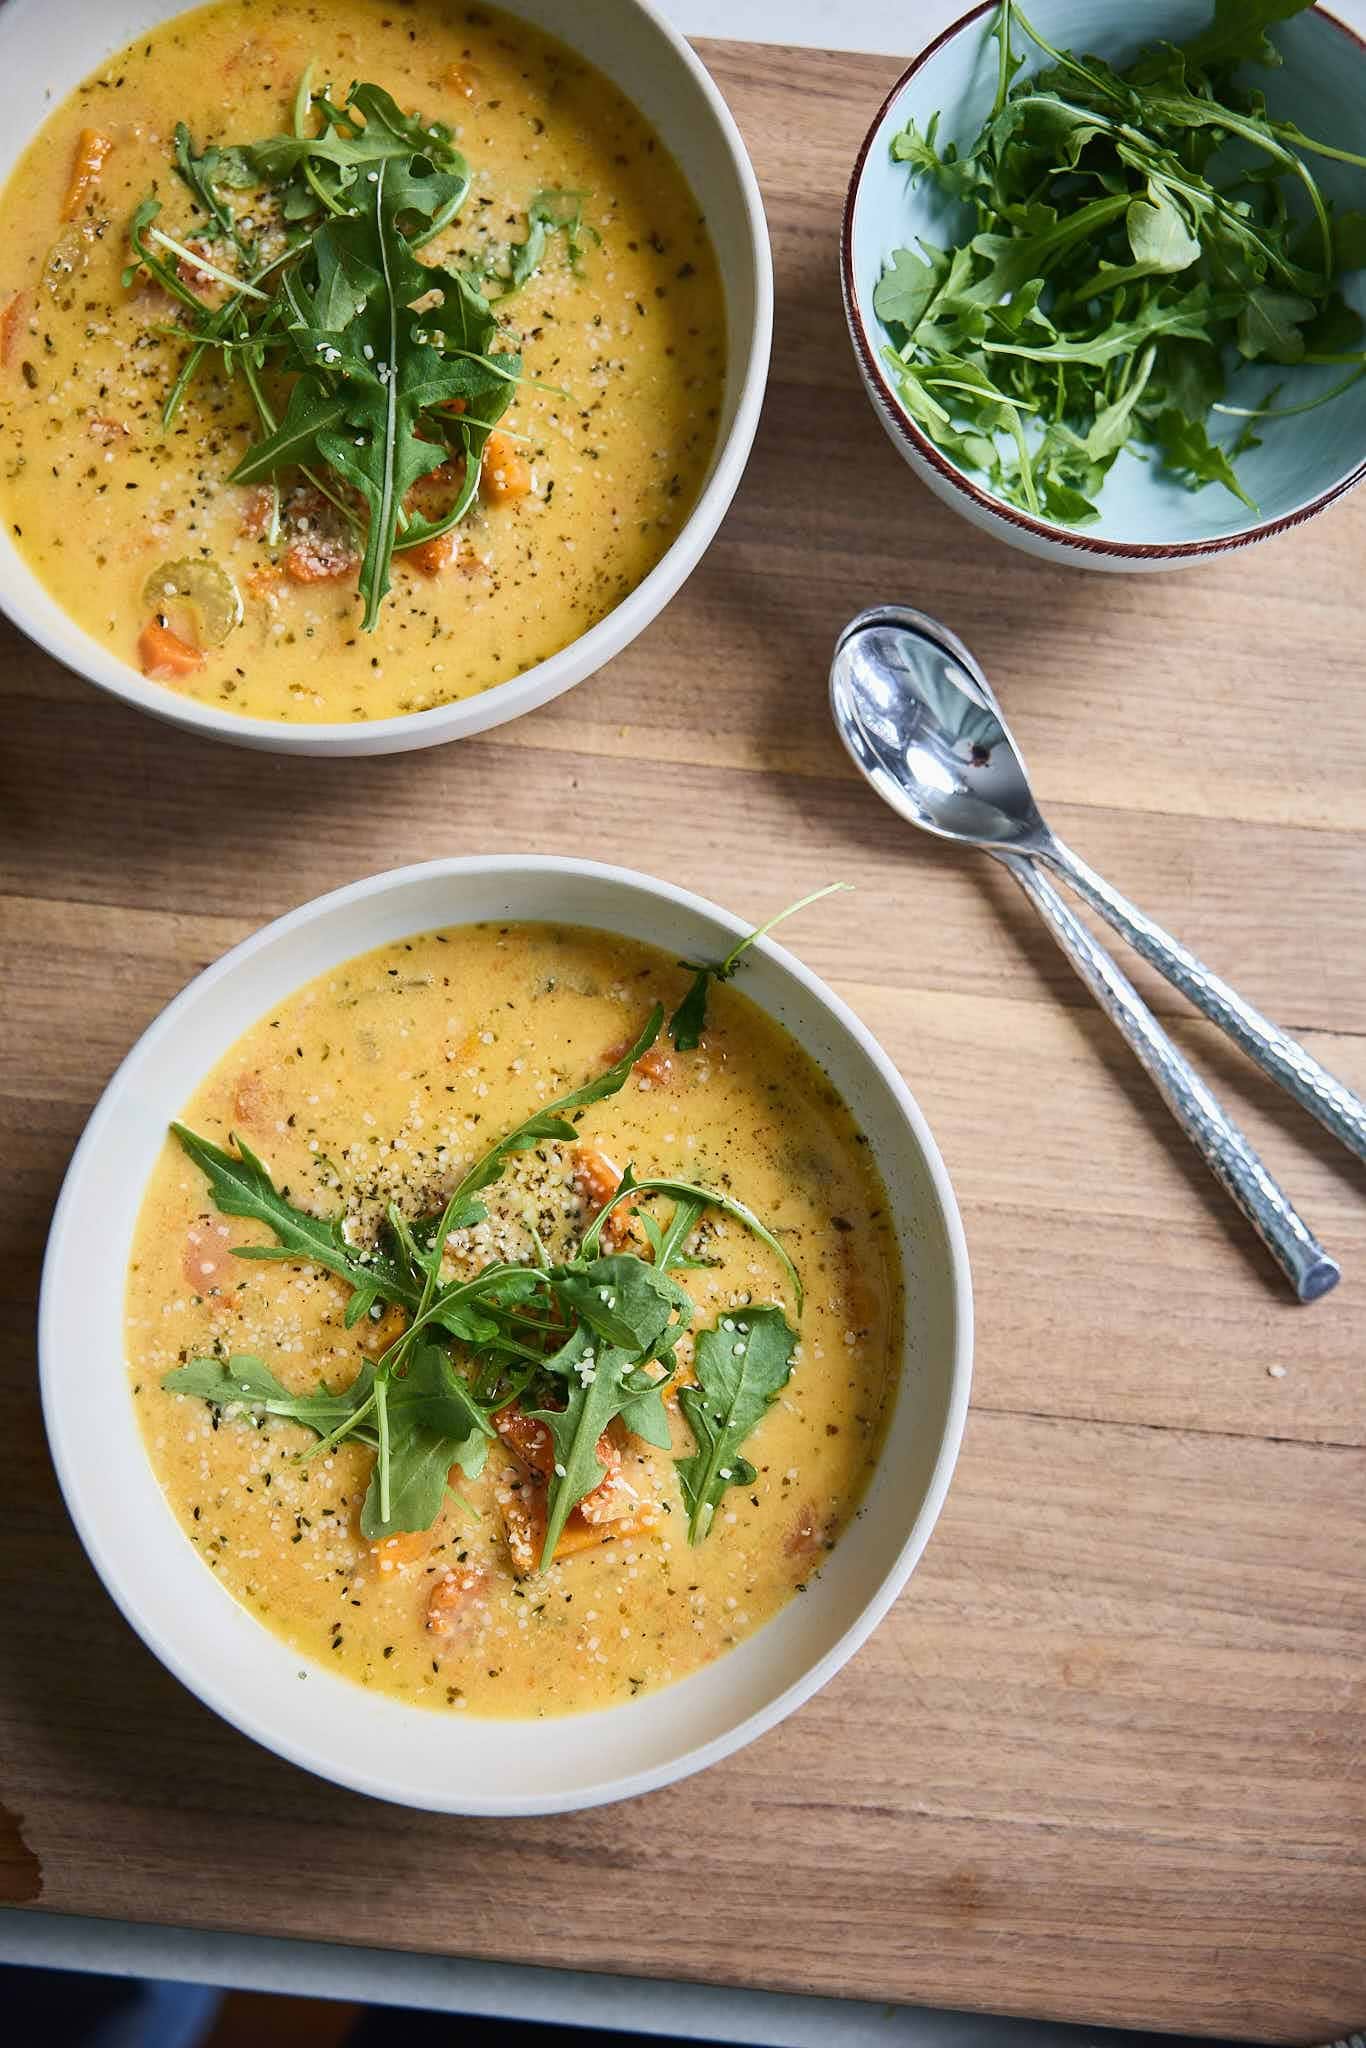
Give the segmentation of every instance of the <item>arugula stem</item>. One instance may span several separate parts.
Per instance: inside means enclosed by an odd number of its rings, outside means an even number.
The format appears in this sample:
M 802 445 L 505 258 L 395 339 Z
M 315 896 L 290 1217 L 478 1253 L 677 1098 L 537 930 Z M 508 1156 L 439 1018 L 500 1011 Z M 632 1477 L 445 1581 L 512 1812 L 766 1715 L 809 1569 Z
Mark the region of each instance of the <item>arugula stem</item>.
M 797 1313 L 801 1313 L 804 1297 L 801 1279 L 789 1254 L 775 1235 L 754 1212 L 736 1198 L 702 1185 L 668 1177 L 649 1177 L 620 1187 L 601 1208 L 581 1243 L 578 1258 L 584 1262 L 594 1256 L 608 1216 L 621 1202 L 653 1192 L 670 1194 L 676 1198 L 698 1201 L 708 1208 L 717 1208 L 740 1223 L 775 1254 L 793 1291 Z
M 1351 388 L 1366 375 L 1366 362 L 1358 360 L 1358 366 L 1351 375 L 1321 394 L 1297 404 L 1286 406 L 1253 408 L 1236 406 L 1216 401 L 1211 409 L 1219 414 L 1247 419 L 1266 419 L 1292 417 L 1312 411 Z M 1333 360 L 1346 361 L 1352 358 L 1307 358 L 1304 360 L 1325 361 Z
M 736 962 L 747 949 L 789 918 L 810 905 L 835 893 L 849 892 L 853 885 L 843 882 L 836 882 L 817 889 L 780 911 L 736 942 L 721 964 L 718 978 L 728 978 Z
M 1123 105 L 1126 101 L 1107 82 L 1092 72 L 1071 53 L 1055 49 L 1032 25 L 1016 3 L 1011 9 L 1023 32 L 1061 69 L 1072 72 L 1104 97 Z
M 390 1518 L 391 1505 L 390 1450 L 387 1403 L 387 1388 L 384 1380 L 377 1376 L 374 1385 L 373 1395 L 377 1422 L 378 1449 L 377 1454 L 381 1521 L 387 1524 Z
M 995 28 L 998 45 L 998 82 L 993 108 L 993 118 L 1001 112 L 1007 102 L 1012 75 L 1012 22 L 1013 0 L 1002 0 Z
M 355 1431 L 376 1406 L 376 1398 L 373 1389 L 363 1403 L 331 1432 L 301 1454 L 299 1462 L 305 1464 L 327 1451 L 336 1447 Z
M 1359 168 L 1366 169 L 1366 156 L 1320 142 L 1300 132 L 1294 124 L 1269 122 L 1268 126 L 1277 137 L 1311 153 Z
M 193 251 L 155 226 L 147 228 L 148 237 L 167 249 L 199 271 L 231 289 L 235 294 L 268 303 L 268 295 L 253 285 L 221 269 L 206 256 Z M 194 304 L 201 305 L 200 301 L 195 297 Z
M 307 118 L 312 106 L 312 90 L 313 60 L 310 60 L 301 75 L 294 99 L 292 111 L 293 131 L 298 140 L 307 140 Z M 318 177 L 311 158 L 305 154 L 301 166 L 305 180 L 325 212 L 335 217 L 344 217 L 349 210 L 335 202 L 326 191 Z

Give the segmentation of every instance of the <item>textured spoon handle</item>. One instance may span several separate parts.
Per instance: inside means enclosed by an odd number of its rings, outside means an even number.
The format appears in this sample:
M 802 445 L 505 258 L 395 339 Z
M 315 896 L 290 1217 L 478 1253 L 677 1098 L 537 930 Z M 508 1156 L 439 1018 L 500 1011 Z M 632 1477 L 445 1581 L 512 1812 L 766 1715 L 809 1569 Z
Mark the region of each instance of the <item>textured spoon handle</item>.
M 1340 1278 L 1338 1265 L 1323 1249 L 1199 1075 L 1167 1035 L 1112 958 L 1073 915 L 1050 880 L 1023 856 L 998 855 L 1026 894 L 1079 975 L 1149 1073 L 1172 1114 L 1278 1262 L 1302 1302 L 1310 1302 L 1330 1290 Z
M 1366 1161 L 1366 1104 L 1320 1065 L 1298 1042 L 1275 1026 L 1169 933 L 1130 903 L 1066 846 L 1055 840 L 1041 856 L 1131 945 L 1353 1153 Z

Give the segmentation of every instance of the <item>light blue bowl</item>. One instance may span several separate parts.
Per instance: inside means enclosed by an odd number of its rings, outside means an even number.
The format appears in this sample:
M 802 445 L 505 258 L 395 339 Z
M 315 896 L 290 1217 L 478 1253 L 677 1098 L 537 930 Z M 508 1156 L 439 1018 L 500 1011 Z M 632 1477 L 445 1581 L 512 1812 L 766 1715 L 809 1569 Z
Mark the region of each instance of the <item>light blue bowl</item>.
M 1200 561 L 1291 527 L 1320 511 L 1366 476 L 1366 378 L 1313 412 L 1259 423 L 1262 445 L 1237 457 L 1238 477 L 1260 509 L 1255 516 L 1218 483 L 1192 492 L 1156 462 L 1125 452 L 1114 465 L 1098 498 L 1101 517 L 1079 528 L 1022 513 L 993 495 L 980 475 L 959 469 L 908 417 L 881 356 L 888 337 L 873 308 L 873 292 L 893 249 L 915 246 L 917 237 L 951 248 L 971 229 L 968 212 L 891 157 L 891 140 L 913 117 L 923 130 L 938 112 L 937 145 L 971 143 L 991 110 L 997 85 L 997 49 L 989 34 L 997 7 L 987 0 L 924 49 L 896 84 L 866 137 L 850 183 L 843 224 L 841 264 L 846 314 L 862 379 L 893 443 L 930 488 L 971 521 L 1010 544 L 1047 558 L 1105 570 L 1155 569 Z M 1292 120 L 1317 139 L 1366 154 L 1366 44 L 1317 7 L 1275 27 L 1270 36 L 1285 60 L 1281 69 L 1250 68 L 1274 115 Z M 1120 8 L 1111 0 L 1028 0 L 1029 19 L 1054 46 L 1095 54 L 1122 68 L 1155 40 L 1188 40 L 1211 21 L 1214 0 L 1149 0 L 1140 8 Z M 1280 381 L 1278 404 L 1296 403 L 1343 380 L 1342 367 L 1244 365 L 1229 382 L 1228 403 L 1257 407 Z M 1366 172 L 1316 157 L 1314 171 L 1326 196 L 1340 207 L 1366 210 Z M 1366 315 L 1366 272 L 1356 271 L 1343 281 L 1346 299 Z M 1232 444 L 1242 422 L 1217 415 L 1208 423 L 1211 439 Z

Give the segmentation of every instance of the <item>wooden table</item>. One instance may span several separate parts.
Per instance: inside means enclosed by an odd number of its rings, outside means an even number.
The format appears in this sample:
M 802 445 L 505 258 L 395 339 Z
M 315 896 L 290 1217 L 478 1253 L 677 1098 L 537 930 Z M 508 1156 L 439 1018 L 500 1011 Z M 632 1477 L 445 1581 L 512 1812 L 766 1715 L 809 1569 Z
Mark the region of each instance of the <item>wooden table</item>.
M 1052 818 L 1068 838 L 1358 1087 L 1366 1087 L 1366 704 L 1360 661 L 1366 495 L 1267 547 L 1183 575 L 1116 580 L 1037 565 L 976 534 L 918 487 L 881 435 L 858 387 L 839 311 L 834 252 L 844 170 L 893 64 L 714 44 L 706 52 L 751 144 L 770 207 L 779 287 L 773 382 L 750 471 L 716 545 L 670 612 L 607 671 L 540 713 L 465 746 L 372 762 L 297 762 L 192 742 L 101 697 L 7 631 L 3 645 L 3 1249 L 6 1516 L 0 1673 L 0 1888 L 9 1900 L 64 1911 L 1307 2043 L 1366 2021 L 1366 1577 L 1362 1171 L 1141 968 L 1135 973 L 1346 1267 L 1338 1294 L 1299 1309 L 1003 874 L 900 829 L 852 776 L 827 724 L 824 678 L 835 631 L 856 607 L 887 596 L 928 604 L 968 638 L 1004 696 Z M 901 1065 L 937 1132 L 964 1208 L 980 1304 L 974 1411 L 946 1514 L 906 1595 L 855 1662 L 795 1719 L 703 1777 L 621 1808 L 509 1825 L 416 1816 L 316 1783 L 221 1725 L 166 1674 L 115 1613 L 74 1540 L 50 1470 L 37 1407 L 31 1319 L 46 1221 L 72 1144 L 118 1058 L 186 979 L 267 917 L 365 871 L 445 853 L 569 849 L 658 871 L 756 917 L 832 876 L 854 881 L 858 898 L 811 911 L 794 943 L 852 1002 Z

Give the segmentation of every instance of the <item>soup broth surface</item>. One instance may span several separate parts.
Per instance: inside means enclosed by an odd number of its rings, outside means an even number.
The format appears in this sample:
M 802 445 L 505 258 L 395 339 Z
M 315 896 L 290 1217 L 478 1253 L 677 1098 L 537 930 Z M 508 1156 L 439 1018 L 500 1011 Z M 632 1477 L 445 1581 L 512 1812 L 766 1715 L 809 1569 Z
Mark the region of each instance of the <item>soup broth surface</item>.
M 371 720 L 428 709 L 507 681 L 581 637 L 640 583 L 670 546 L 696 500 L 713 454 L 725 377 L 725 304 L 709 234 L 684 177 L 646 120 L 605 77 L 561 44 L 499 11 L 421 0 L 228 0 L 172 19 L 114 56 L 46 120 L 0 197 L 0 513 L 29 563 L 75 622 L 111 652 L 199 702 L 246 716 L 304 722 Z M 497 306 L 502 349 L 521 349 L 525 377 L 497 428 L 526 467 L 524 495 L 498 500 L 488 473 L 444 567 L 426 573 L 399 552 L 376 630 L 362 631 L 355 571 L 296 581 L 329 563 L 316 535 L 337 521 L 302 479 L 285 479 L 285 527 L 264 534 L 261 489 L 225 481 L 261 429 L 246 380 L 207 358 L 168 430 L 161 411 L 186 355 L 174 300 L 145 278 L 125 289 L 129 218 L 149 192 L 163 201 L 156 226 L 186 244 L 206 222 L 171 163 L 176 125 L 186 123 L 197 149 L 287 132 L 295 88 L 308 65 L 317 84 L 374 81 L 407 110 L 452 127 L 473 178 L 455 223 L 422 250 L 420 258 L 483 272 L 491 298 L 528 230 L 528 207 L 537 194 L 580 194 L 584 226 L 578 258 L 554 229 L 531 280 Z M 202 652 L 202 666 L 169 678 L 140 649 L 154 572 L 187 559 L 210 559 L 232 578 L 245 614 L 221 645 L 208 644 L 191 614 L 173 606 L 169 625 Z M 69 220 L 74 167 L 90 135 L 105 154 Z M 267 369 L 262 386 L 278 417 L 290 380 Z
M 877 1454 L 898 1372 L 902 1326 L 898 1257 L 882 1187 L 865 1142 L 822 1072 L 784 1030 L 729 984 L 712 989 L 702 1046 L 681 1054 L 662 1038 L 615 1096 L 580 1112 L 578 1145 L 546 1141 L 518 1157 L 486 1197 L 490 1218 L 451 1237 L 444 1274 L 475 1272 L 492 1258 L 528 1262 L 571 1255 L 602 1198 L 582 1161 L 726 1189 L 765 1219 L 795 1262 L 806 1292 L 800 1318 L 778 1259 L 733 1218 L 709 1209 L 689 1247 L 699 1262 L 675 1274 L 696 1304 L 694 1332 L 768 1302 L 781 1303 L 799 1338 L 793 1374 L 745 1444 L 754 1482 L 728 1485 L 705 1539 L 693 1547 L 674 1461 L 693 1447 L 675 1388 L 667 1393 L 670 1451 L 624 1436 L 622 1472 L 651 1510 L 648 1525 L 539 1566 L 516 1549 L 515 1510 L 526 1473 L 501 1441 L 475 1481 L 457 1472 L 433 1530 L 387 1548 L 366 1543 L 357 1525 L 374 1453 L 350 1442 L 301 1463 L 318 1438 L 295 1421 L 259 1422 L 162 1389 L 163 1375 L 197 1356 L 255 1353 L 293 1393 L 345 1387 L 395 1334 L 394 1312 L 344 1328 L 348 1287 L 311 1263 L 239 1259 L 233 1247 L 275 1242 L 265 1224 L 220 1216 L 197 1166 L 169 1139 L 135 1226 L 125 1333 L 132 1394 L 155 1472 L 185 1536 L 231 1594 L 310 1660 L 416 1704 L 508 1718 L 602 1707 L 687 1675 L 743 1639 L 806 1588 L 858 1506 Z M 392 1201 L 410 1218 L 437 1211 L 473 1161 L 540 1106 L 602 1071 L 633 1044 L 653 1001 L 676 1005 L 689 977 L 655 948 L 587 929 L 482 925 L 428 934 L 356 959 L 292 995 L 234 1045 L 185 1107 L 184 1122 L 220 1146 L 244 1139 L 300 1208 L 346 1220 L 347 1241 L 367 1242 Z M 435 1588 L 451 1591 L 451 1626 L 429 1627 Z M 651 1257 L 641 1225 L 620 1212 L 625 1246 Z M 690 1336 L 678 1345 L 679 1381 L 693 1377 Z M 647 1211 L 664 1226 L 673 1203 L 656 1195 Z

